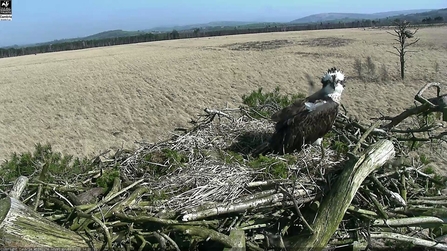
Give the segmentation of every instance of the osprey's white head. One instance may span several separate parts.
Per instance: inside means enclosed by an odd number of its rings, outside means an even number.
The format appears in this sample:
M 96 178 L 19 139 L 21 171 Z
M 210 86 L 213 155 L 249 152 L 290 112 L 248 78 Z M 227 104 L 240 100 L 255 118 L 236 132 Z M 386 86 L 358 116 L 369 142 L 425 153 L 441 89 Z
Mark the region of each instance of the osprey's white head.
M 331 68 L 324 74 L 321 81 L 323 85 L 323 90 L 325 94 L 326 95 L 332 98 L 335 102 L 339 103 L 341 98 L 341 95 L 344 89 L 345 85 L 345 77 L 343 73 L 335 68 Z

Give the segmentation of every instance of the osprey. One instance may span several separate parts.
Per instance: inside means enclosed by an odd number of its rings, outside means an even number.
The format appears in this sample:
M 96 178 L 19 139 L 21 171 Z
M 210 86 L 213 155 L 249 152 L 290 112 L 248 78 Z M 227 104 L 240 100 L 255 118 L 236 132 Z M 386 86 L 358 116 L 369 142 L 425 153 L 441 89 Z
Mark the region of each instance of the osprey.
M 270 140 L 261 145 L 254 150 L 252 154 L 254 156 L 271 152 L 279 154 L 291 153 L 296 150 L 300 151 L 303 145 L 315 143 L 321 145 L 322 138 L 332 127 L 338 113 L 341 99 L 341 95 L 345 86 L 345 78 L 343 73 L 335 68 L 330 68 L 323 76 L 321 80 L 322 85 L 322 89 L 304 99 L 298 100 L 291 105 L 286 107 L 272 115 L 271 119 L 276 122 L 275 131 Z

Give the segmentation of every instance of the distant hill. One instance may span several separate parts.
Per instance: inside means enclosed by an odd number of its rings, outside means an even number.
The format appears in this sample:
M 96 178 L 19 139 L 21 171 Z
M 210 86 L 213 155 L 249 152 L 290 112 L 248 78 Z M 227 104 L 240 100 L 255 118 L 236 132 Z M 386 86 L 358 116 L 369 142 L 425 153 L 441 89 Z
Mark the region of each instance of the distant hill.
M 443 8 L 445 9 L 441 9 L 424 12 L 420 13 L 416 13 L 404 15 L 394 16 L 388 18 L 396 19 L 394 18 L 404 19 L 411 22 L 420 22 L 421 20 L 429 18 L 442 17 L 444 21 L 447 21 L 447 8 Z
M 156 27 L 149 29 L 148 29 L 144 31 L 151 32 L 165 32 L 175 30 L 173 29 L 180 31 L 185 30 L 189 30 L 197 28 L 201 28 L 201 29 L 205 28 L 214 27 L 230 27 L 253 24 L 258 22 L 252 22 L 232 21 L 214 21 L 216 22 L 212 22 L 199 24 L 184 25 L 178 26 L 168 26 Z
M 142 31 L 134 31 L 114 30 L 109 30 L 111 31 L 107 31 L 99 33 L 85 37 L 82 38 L 82 40 L 90 40 L 101 39 L 110 38 L 121 37 L 134 36 L 144 34 L 148 32 Z
M 354 20 L 371 19 L 371 20 L 375 19 L 379 19 L 393 16 L 404 15 L 433 11 L 432 9 L 422 9 L 418 10 L 409 10 L 399 11 L 383 12 L 371 14 L 353 13 L 324 13 L 316 14 L 297 19 L 290 22 L 290 23 L 295 24 L 306 23 L 325 22 L 337 20 Z
M 134 31 L 114 30 L 109 30 L 111 31 L 106 31 L 102 32 L 92 35 L 84 37 L 72 38 L 56 40 L 51 41 L 47 42 L 33 44 L 21 45 L 16 45 L 4 47 L 1 47 L 6 49 L 9 48 L 20 48 L 24 47 L 37 46 L 53 44 L 78 41 L 86 40 L 90 40 L 103 39 L 112 38 L 123 37 L 134 36 L 147 33 L 149 32 L 141 31 Z

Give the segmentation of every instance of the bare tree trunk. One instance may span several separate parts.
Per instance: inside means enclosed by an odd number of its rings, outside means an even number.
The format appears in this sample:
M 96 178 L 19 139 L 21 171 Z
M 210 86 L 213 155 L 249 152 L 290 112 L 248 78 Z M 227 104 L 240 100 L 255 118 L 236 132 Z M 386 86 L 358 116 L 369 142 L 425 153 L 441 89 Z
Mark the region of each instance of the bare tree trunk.
M 400 57 L 400 67 L 401 75 L 401 79 L 404 80 L 405 76 L 405 59 L 403 54 L 401 54 Z
M 418 30 L 417 28 L 414 32 L 413 30 L 413 32 L 408 29 L 410 24 L 410 23 L 406 21 L 401 21 L 403 22 L 395 22 L 396 28 L 395 26 L 394 33 L 388 32 L 390 34 L 396 37 L 395 41 L 399 42 L 399 46 L 393 46 L 393 48 L 398 52 L 390 52 L 400 57 L 400 67 L 401 79 L 404 80 L 405 74 L 405 54 L 410 51 L 407 50 L 409 46 L 413 45 L 419 41 L 419 38 L 418 38 L 411 42 L 407 42 L 407 38 L 409 39 L 414 37 L 414 36 Z

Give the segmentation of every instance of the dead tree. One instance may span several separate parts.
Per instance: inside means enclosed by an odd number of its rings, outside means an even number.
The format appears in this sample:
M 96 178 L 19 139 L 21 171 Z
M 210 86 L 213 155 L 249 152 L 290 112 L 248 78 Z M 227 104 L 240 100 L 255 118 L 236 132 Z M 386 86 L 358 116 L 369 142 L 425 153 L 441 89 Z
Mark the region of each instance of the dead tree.
M 396 25 L 394 29 L 394 33 L 388 32 L 390 34 L 396 37 L 395 40 L 400 44 L 397 46 L 393 46 L 393 48 L 398 52 L 389 51 L 389 52 L 398 56 L 399 56 L 400 62 L 400 67 L 401 79 L 403 80 L 405 77 L 405 54 L 408 52 L 412 52 L 407 50 L 409 46 L 413 45 L 419 41 L 419 38 L 417 38 L 413 41 L 408 43 L 407 39 L 415 38 L 414 37 L 418 30 L 417 28 L 413 31 L 409 30 L 410 23 L 409 22 L 404 20 L 405 21 L 397 21 L 393 23 Z

